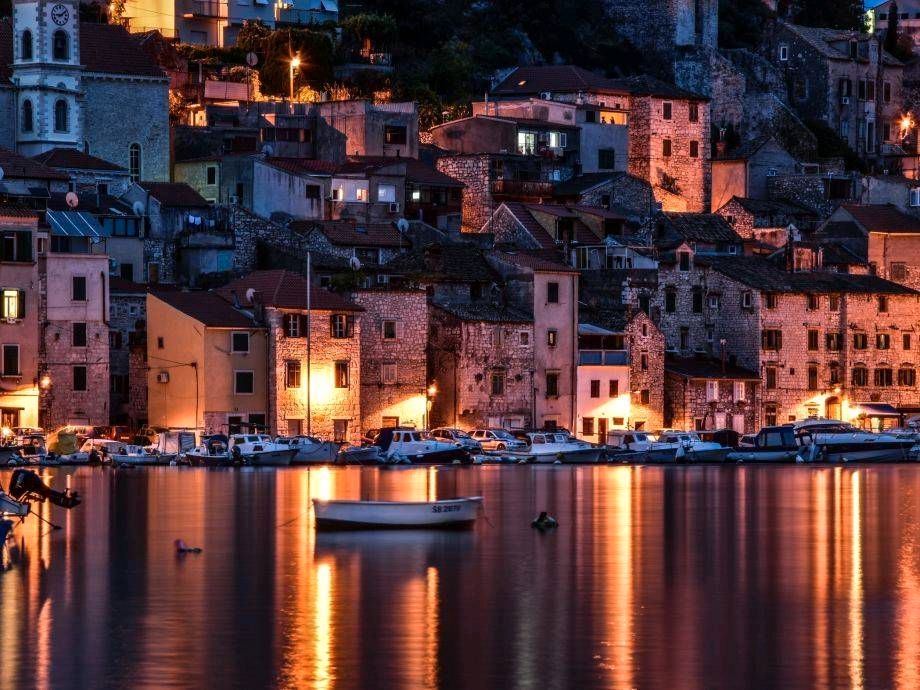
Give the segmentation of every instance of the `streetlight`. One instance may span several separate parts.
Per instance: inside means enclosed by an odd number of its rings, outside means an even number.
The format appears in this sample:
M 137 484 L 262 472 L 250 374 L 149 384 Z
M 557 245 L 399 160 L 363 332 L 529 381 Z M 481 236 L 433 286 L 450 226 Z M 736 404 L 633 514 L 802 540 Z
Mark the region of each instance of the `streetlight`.
M 292 59 L 290 63 L 290 98 L 292 105 L 294 100 L 294 75 L 295 69 L 299 68 L 300 64 L 300 58 L 295 56 Z

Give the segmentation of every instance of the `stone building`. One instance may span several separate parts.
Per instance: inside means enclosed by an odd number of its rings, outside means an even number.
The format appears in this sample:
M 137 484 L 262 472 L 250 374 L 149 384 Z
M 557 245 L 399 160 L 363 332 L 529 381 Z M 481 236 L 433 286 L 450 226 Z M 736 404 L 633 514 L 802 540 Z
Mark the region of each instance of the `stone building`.
M 650 2 L 638 0 L 608 0 L 606 4 L 613 24 L 617 26 L 618 33 L 642 50 L 654 53 L 659 51 L 698 46 L 715 48 L 717 44 L 719 3 L 714 0 L 654 0 Z
M 305 433 L 342 442 L 359 443 L 361 436 L 361 319 L 362 308 L 338 295 L 315 285 L 310 288 L 309 312 L 307 301 L 307 282 L 302 275 L 283 270 L 254 271 L 219 289 L 217 293 L 228 303 L 250 312 L 267 330 L 265 369 L 266 373 L 267 427 L 274 433 L 293 435 Z
M 768 425 L 818 415 L 847 420 L 858 419 L 861 405 L 883 401 L 905 409 L 919 404 L 915 377 L 918 323 L 916 313 L 920 295 L 908 288 L 872 275 L 843 274 L 823 269 L 820 252 L 815 247 L 788 247 L 784 262 L 756 256 L 689 257 L 660 264 L 660 292 L 654 299 L 653 312 L 666 339 L 670 354 L 685 357 L 708 355 L 759 373 L 761 381 L 761 405 L 757 424 Z
M 658 248 L 680 251 L 680 247 L 691 247 L 694 253 L 715 254 L 742 254 L 743 240 L 722 215 L 711 213 L 661 213 L 656 219 L 654 243 Z
M 745 242 L 747 248 L 753 245 L 752 250 L 757 251 L 764 248 L 778 248 L 785 245 L 789 237 L 790 225 L 800 231 L 806 231 L 812 228 L 817 220 L 817 216 L 810 210 L 789 202 L 760 199 L 733 197 L 715 212 L 724 218 Z
M 769 136 L 748 141 L 730 150 L 724 150 L 723 142 L 717 142 L 717 153 L 712 162 L 712 210 L 718 210 L 733 197 L 761 199 L 768 199 L 767 180 L 780 174 L 793 174 L 798 172 L 797 160 L 773 137 Z
M 402 425 L 427 428 L 428 376 L 427 368 L 428 324 L 428 305 L 425 290 L 402 288 L 356 290 L 350 294 L 350 299 L 364 310 L 356 314 L 360 325 L 360 429 L 364 434 L 370 429 Z
M 45 371 L 39 357 L 40 307 L 39 239 L 46 244 L 47 234 L 39 231 L 37 214 L 27 209 L 6 205 L 0 207 L 0 300 L 0 428 L 39 427 L 39 387 Z
M 883 50 L 881 39 L 859 32 L 798 26 L 779 20 L 764 46 L 766 57 L 785 72 L 789 104 L 804 118 L 821 120 L 841 136 L 858 155 L 869 158 L 876 158 L 903 153 L 899 146 L 904 134 L 901 130 L 903 64 Z
M 431 403 L 430 426 L 452 426 L 466 429 L 483 428 L 527 428 L 532 426 L 535 417 L 534 344 L 534 329 L 531 315 L 511 307 L 489 304 L 466 304 L 455 303 L 432 305 L 429 332 L 429 366 L 437 393 Z
M 146 388 L 146 371 L 138 372 L 138 363 L 131 360 L 139 348 L 146 356 L 146 347 L 139 347 L 144 344 L 146 331 L 146 300 L 147 286 L 112 276 L 109 280 L 110 302 L 109 306 L 110 416 L 112 424 L 126 424 L 135 428 L 147 419 L 146 396 L 141 389 Z M 141 399 L 144 405 L 139 409 L 137 404 Z
M 662 428 L 665 402 L 664 383 L 665 339 L 663 334 L 644 310 L 632 310 L 626 322 L 626 330 L 627 342 L 630 354 L 630 391 L 631 401 L 630 408 L 631 428 L 638 430 L 656 430 Z
M 734 364 L 730 365 L 708 357 L 666 357 L 665 362 L 665 404 L 664 427 L 697 431 L 731 429 L 740 434 L 755 433 L 760 427 L 759 372 L 749 370 Z

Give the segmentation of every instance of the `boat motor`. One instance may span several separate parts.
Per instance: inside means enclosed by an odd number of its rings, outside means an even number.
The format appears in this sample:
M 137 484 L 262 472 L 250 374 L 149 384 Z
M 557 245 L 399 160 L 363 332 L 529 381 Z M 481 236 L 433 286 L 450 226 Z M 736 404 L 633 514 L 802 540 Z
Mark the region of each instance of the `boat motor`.
M 74 508 L 81 503 L 79 494 L 68 489 L 62 492 L 54 490 L 44 484 L 37 474 L 33 470 L 18 469 L 13 472 L 9 486 L 9 495 L 17 501 L 30 500 L 41 502 L 47 500 L 56 505 L 68 509 Z

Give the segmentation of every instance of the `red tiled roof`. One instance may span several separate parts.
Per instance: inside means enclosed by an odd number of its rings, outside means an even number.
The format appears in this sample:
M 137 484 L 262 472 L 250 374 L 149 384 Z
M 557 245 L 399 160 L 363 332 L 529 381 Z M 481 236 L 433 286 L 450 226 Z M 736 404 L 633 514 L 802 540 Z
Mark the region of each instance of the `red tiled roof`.
M 216 291 L 226 302 L 232 302 L 235 294 L 241 304 L 248 305 L 245 294 L 250 288 L 261 293 L 263 304 L 273 308 L 302 310 L 307 308 L 306 300 L 307 282 L 303 275 L 285 270 L 275 269 L 254 272 L 235 280 Z M 363 311 L 363 309 L 329 290 L 313 285 L 311 292 L 311 309 L 330 311 Z
M 155 297 L 179 311 L 209 327 L 248 328 L 256 327 L 252 319 L 213 292 L 207 291 L 179 291 L 160 290 L 150 293 Z
M 124 168 L 102 159 L 85 153 L 75 148 L 61 148 L 52 149 L 32 157 L 36 161 L 53 168 L 66 169 L 116 171 L 128 172 Z
M 349 160 L 356 163 L 368 162 L 377 167 L 393 164 L 402 163 L 406 165 L 406 182 L 435 186 L 442 186 L 463 187 L 464 183 L 439 171 L 433 167 L 415 158 L 395 157 L 376 157 L 364 156 L 362 157 L 353 157 Z
M 546 249 L 552 249 L 556 247 L 555 241 L 537 220 L 531 214 L 526 204 L 519 202 L 504 202 L 505 206 L 512 214 L 540 245 L 542 247 Z
M 555 92 L 587 91 L 605 88 L 609 80 L 605 77 L 573 65 L 548 65 L 546 66 L 526 66 L 518 67 L 513 71 L 500 83 L 491 92 L 498 95 L 513 94 L 537 94 L 543 92 Z M 624 89 L 623 94 L 629 93 Z
M 495 256 L 500 260 L 537 271 L 564 273 L 571 273 L 578 274 L 577 270 L 560 262 L 553 261 L 534 254 L 529 253 L 495 252 Z
M 162 204 L 169 207 L 207 207 L 208 203 L 199 193 L 186 183 L 155 182 L 149 181 L 141 181 L 136 183 Z
M 349 221 L 294 221 L 289 224 L 290 229 L 299 232 L 310 232 L 314 230 L 323 234 L 333 245 L 344 246 L 349 246 L 399 248 L 411 248 L 411 242 L 407 239 L 390 223 L 359 223 Z
M 869 232 L 892 233 L 905 233 L 909 234 L 920 233 L 920 220 L 904 213 L 892 205 L 856 205 L 846 204 L 842 207 L 861 225 Z
M 527 204 L 526 207 L 529 212 L 544 213 L 559 218 L 572 218 L 574 221 L 573 225 L 575 241 L 582 244 L 597 244 L 601 238 L 596 235 L 593 231 L 578 218 L 578 215 L 568 208 L 560 205 L 548 204 Z M 543 232 L 549 235 L 549 232 L 544 229 Z
M 4 178 L 18 178 L 52 180 L 70 180 L 69 175 L 46 166 L 41 163 L 21 155 L 11 150 L 0 147 L 0 167 L 3 171 Z
M 293 174 L 316 175 L 332 175 L 336 170 L 338 165 L 332 161 L 313 160 L 298 158 L 266 157 L 265 163 L 285 172 Z
M 152 58 L 137 44 L 123 27 L 116 25 L 80 22 L 80 60 L 87 72 L 133 76 L 156 77 L 165 79 L 165 75 Z M 13 61 L 13 32 L 10 18 L 0 19 L 0 80 L 9 82 L 11 77 L 10 65 Z
M 37 220 L 38 218 L 38 212 L 33 209 L 28 208 L 11 204 L 0 204 L 0 218 L 29 218 Z

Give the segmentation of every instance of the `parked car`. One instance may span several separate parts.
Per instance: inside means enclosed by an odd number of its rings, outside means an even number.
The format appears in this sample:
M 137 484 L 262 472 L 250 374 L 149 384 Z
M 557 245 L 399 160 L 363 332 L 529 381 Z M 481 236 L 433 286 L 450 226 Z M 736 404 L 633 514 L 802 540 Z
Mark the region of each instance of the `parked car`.
M 438 440 L 448 442 L 454 442 L 468 451 L 468 452 L 475 453 L 481 452 L 482 448 L 481 444 L 470 436 L 467 432 L 455 428 L 444 427 L 431 430 L 430 436 Z
M 483 450 L 517 450 L 526 448 L 528 444 L 518 439 L 508 431 L 503 429 L 477 429 L 472 432 L 471 437 L 479 443 Z

